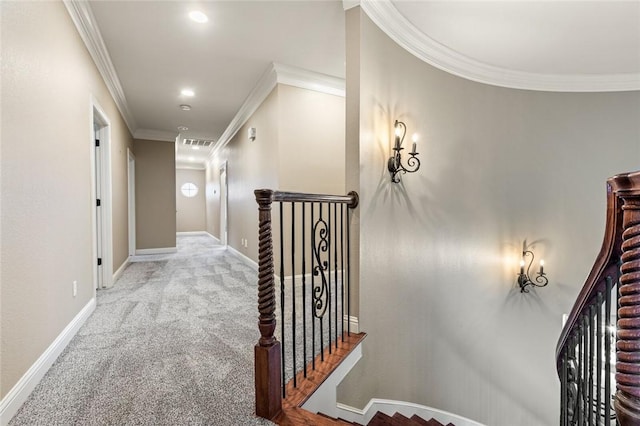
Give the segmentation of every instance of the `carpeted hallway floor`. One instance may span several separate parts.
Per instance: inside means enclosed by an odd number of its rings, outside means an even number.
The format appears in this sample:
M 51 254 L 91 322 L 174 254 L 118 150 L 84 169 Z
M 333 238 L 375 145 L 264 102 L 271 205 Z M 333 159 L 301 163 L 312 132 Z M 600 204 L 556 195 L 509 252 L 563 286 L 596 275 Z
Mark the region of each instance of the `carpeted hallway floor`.
M 177 254 L 148 257 L 146 261 L 132 263 L 112 288 L 98 291 L 96 309 L 11 422 L 10 426 L 29 425 L 261 425 L 272 423 L 254 417 L 253 362 L 253 347 L 259 336 L 257 328 L 257 273 L 237 257 L 218 246 L 207 236 L 179 236 Z

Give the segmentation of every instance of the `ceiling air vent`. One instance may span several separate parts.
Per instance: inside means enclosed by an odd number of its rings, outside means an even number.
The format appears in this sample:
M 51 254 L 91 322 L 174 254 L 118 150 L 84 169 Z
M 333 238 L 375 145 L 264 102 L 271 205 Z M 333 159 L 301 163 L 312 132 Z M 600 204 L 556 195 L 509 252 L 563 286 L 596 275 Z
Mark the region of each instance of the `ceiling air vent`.
M 202 147 L 209 147 L 215 142 L 211 140 L 195 139 L 184 139 L 183 142 L 184 145 Z

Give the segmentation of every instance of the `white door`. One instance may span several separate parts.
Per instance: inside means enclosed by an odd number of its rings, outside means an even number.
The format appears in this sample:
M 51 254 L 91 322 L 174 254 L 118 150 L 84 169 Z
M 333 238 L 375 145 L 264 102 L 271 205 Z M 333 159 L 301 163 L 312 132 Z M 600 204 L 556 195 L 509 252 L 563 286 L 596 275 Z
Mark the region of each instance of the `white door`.
M 228 210 L 227 193 L 227 178 L 226 161 L 220 169 L 220 239 L 222 245 L 227 245 L 228 231 L 228 225 L 227 214 Z

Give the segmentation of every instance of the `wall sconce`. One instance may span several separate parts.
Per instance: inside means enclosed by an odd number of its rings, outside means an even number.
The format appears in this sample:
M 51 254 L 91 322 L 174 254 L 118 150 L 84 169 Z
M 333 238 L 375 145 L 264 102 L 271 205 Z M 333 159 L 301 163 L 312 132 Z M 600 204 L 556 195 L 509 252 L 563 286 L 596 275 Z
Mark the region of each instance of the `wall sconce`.
M 414 133 L 412 149 L 407 160 L 407 167 L 402 165 L 402 160 L 400 151 L 404 149 L 402 146 L 406 133 L 406 127 L 405 123 L 396 120 L 394 125 L 395 131 L 395 141 L 393 149 L 394 153 L 388 160 L 388 169 L 391 175 L 391 181 L 394 183 L 399 183 L 400 181 L 399 173 L 412 173 L 417 171 L 420 166 L 420 162 L 417 157 L 418 153 L 416 151 L 417 134 Z
M 542 258 L 539 263 L 539 269 L 533 281 L 530 277 L 530 269 L 533 263 L 535 257 L 533 252 L 527 249 L 526 240 L 523 244 L 522 258 L 520 262 L 520 269 L 517 280 L 522 293 L 529 293 L 528 286 L 543 287 L 548 284 L 548 279 L 544 271 L 544 261 Z M 530 258 L 525 272 L 526 258 Z
M 256 137 L 256 128 L 254 127 L 250 127 L 248 130 L 248 139 L 251 141 L 255 141 Z

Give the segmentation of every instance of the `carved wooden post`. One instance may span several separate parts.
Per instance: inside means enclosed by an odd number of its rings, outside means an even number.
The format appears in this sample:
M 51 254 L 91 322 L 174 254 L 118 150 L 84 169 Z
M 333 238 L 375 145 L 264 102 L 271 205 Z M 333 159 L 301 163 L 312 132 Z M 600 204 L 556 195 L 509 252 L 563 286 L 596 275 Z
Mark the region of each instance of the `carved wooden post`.
M 282 406 L 281 393 L 281 353 L 280 344 L 274 336 L 276 324 L 275 309 L 275 292 L 273 252 L 271 218 L 272 190 L 255 190 L 256 200 L 259 206 L 258 300 L 260 338 L 255 347 L 255 381 L 256 415 L 270 420 L 279 414 Z
M 617 334 L 616 377 L 617 389 L 615 401 L 615 408 L 618 420 L 622 426 L 640 425 L 640 173 L 616 176 L 617 190 L 618 196 L 624 201 L 623 210 L 622 261 L 619 289 L 620 295 L 617 326 Z

